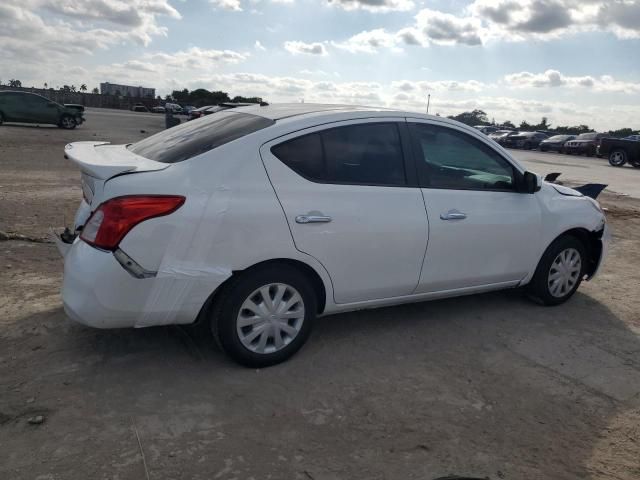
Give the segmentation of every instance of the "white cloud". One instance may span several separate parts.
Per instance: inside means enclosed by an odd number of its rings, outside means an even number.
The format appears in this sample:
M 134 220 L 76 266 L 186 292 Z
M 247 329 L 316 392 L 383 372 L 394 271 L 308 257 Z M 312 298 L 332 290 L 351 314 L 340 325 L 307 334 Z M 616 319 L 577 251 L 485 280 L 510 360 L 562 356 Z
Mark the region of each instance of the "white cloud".
M 293 54 L 300 54 L 315 55 L 324 56 L 329 55 L 324 44 L 317 42 L 311 43 L 307 43 L 299 41 L 288 41 L 284 43 L 284 48 L 288 51 Z
M 599 77 L 589 76 L 570 76 L 564 75 L 556 70 L 548 70 L 543 73 L 520 72 L 512 74 L 506 75 L 503 80 L 506 85 L 518 88 L 568 87 L 573 88 L 587 88 L 598 92 L 619 93 L 640 93 L 640 83 L 636 82 L 629 82 L 618 80 L 608 75 L 604 75 Z
M 254 49 L 258 51 L 266 51 L 266 49 L 259 40 L 256 40 L 254 44 Z
M 233 11 L 242 11 L 240 0 L 209 0 L 210 3 L 216 8 Z
M 414 81 L 402 80 L 391 82 L 391 87 L 404 92 L 423 92 L 427 93 L 434 92 L 480 92 L 492 86 L 475 80 L 459 81 L 448 80 L 434 81 Z
M 133 0 L 129 2 L 118 0 L 3 0 L 0 4 L 0 59 L 18 59 L 22 63 L 36 63 L 57 61 L 73 54 L 93 54 L 96 50 L 105 49 L 127 42 L 133 42 L 145 46 L 149 44 L 154 36 L 163 36 L 167 34 L 166 28 L 159 26 L 157 17 L 166 16 L 177 19 L 181 18 L 179 13 L 165 0 Z M 0 70 L 7 71 L 7 64 L 0 63 Z
M 384 13 L 394 11 L 408 11 L 413 9 L 415 5 L 412 0 L 328 0 L 328 4 L 337 6 L 345 10 L 356 10 L 360 9 L 378 13 Z
M 395 48 L 397 43 L 396 38 L 393 34 L 388 33 L 385 29 L 380 28 L 373 30 L 361 32 L 342 42 L 332 42 L 332 45 L 340 49 L 346 50 L 352 53 L 373 53 L 380 48 Z
M 453 45 L 479 45 L 493 40 L 499 41 L 551 40 L 582 32 L 603 31 L 611 32 L 619 38 L 640 38 L 640 1 L 634 0 L 475 0 L 458 14 L 451 14 L 425 7 L 416 14 L 414 23 L 397 31 L 396 35 L 407 45 L 427 46 L 431 43 Z

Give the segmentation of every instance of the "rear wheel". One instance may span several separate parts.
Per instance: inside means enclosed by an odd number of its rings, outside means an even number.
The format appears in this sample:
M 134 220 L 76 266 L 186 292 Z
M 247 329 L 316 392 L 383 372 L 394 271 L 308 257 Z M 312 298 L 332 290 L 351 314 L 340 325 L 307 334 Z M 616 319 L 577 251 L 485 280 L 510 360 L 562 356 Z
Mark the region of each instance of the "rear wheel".
M 546 250 L 539 263 L 533 278 L 528 287 L 528 293 L 545 305 L 558 305 L 568 300 L 575 292 L 579 286 L 584 275 L 586 260 L 585 247 L 575 236 L 565 235 L 555 240 Z
M 530 142 L 525 142 L 523 146 L 524 149 L 529 150 L 530 150 L 532 145 L 531 144 Z
M 0 125 L 2 125 L 4 120 L 4 118 L 2 112 L 0 112 Z
M 74 118 L 70 115 L 63 115 L 60 120 L 60 124 L 58 125 L 62 128 L 67 129 L 74 129 L 77 125 L 77 124 Z
M 616 149 L 611 152 L 609 156 L 609 161 L 610 165 L 617 167 L 623 166 L 627 161 L 627 155 L 625 151 L 620 149 Z
M 221 293 L 214 303 L 210 320 L 211 331 L 219 346 L 232 358 L 240 364 L 251 367 L 265 367 L 285 361 L 298 351 L 307 340 L 311 332 L 317 309 L 317 300 L 311 281 L 297 269 L 288 265 L 271 265 L 247 272 L 232 281 Z

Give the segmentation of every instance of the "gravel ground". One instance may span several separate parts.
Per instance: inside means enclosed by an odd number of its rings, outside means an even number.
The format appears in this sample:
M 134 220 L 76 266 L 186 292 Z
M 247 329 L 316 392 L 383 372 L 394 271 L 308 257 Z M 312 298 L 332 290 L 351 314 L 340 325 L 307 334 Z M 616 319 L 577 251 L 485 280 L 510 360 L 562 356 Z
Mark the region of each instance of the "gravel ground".
M 321 319 L 307 346 L 288 363 L 262 370 L 243 369 L 228 361 L 199 329 L 176 327 L 104 331 L 92 330 L 69 322 L 62 310 L 59 294 L 63 266 L 53 244 L 36 242 L 49 228 L 70 221 L 81 195 L 77 170 L 61 157 L 64 144 L 74 140 L 134 141 L 161 129 L 163 116 L 89 110 L 87 123 L 75 131 L 7 125 L 0 127 L 0 231 L 24 234 L 30 239 L 0 241 L 0 478 L 5 479 L 292 479 L 431 479 L 453 474 L 492 479 L 640 479 L 640 199 L 605 193 L 603 199 L 615 235 L 610 255 L 599 277 L 583 285 L 571 302 L 553 309 L 535 305 L 513 291 L 345 314 Z M 530 162 L 550 162 L 553 157 L 526 152 Z M 572 156 L 572 163 L 595 161 Z

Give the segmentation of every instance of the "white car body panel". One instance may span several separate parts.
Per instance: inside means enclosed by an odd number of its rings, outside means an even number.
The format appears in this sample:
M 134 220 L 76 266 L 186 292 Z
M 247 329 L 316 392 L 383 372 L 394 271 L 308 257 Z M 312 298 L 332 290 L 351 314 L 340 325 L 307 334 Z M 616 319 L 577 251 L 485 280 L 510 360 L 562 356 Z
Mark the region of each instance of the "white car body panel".
M 266 261 L 282 259 L 304 263 L 318 275 L 326 293 L 323 314 L 459 295 L 523 285 L 529 281 L 544 250 L 559 235 L 575 227 L 598 232 L 604 227 L 604 215 L 586 198 L 565 196 L 546 183 L 533 195 L 526 194 L 422 189 L 414 187 L 375 187 L 328 185 L 306 181 L 270 154 L 269 147 L 308 129 L 321 129 L 341 122 L 354 123 L 369 119 L 426 121 L 456 128 L 485 142 L 522 172 L 523 168 L 502 148 L 477 131 L 447 119 L 403 112 L 340 106 L 313 106 L 298 104 L 276 109 L 253 106 L 233 110 L 277 118 L 276 124 L 177 164 L 160 163 L 135 155 L 122 146 L 95 146 L 95 142 L 73 144 L 66 154 L 79 166 L 92 188 L 90 206 L 85 201 L 76 217 L 76 227 L 87 221 L 88 213 L 110 198 L 135 194 L 185 195 L 186 203 L 171 215 L 151 219 L 134 226 L 118 247 L 146 270 L 155 272 L 154 278 L 133 278 L 110 252 L 99 250 L 78 239 L 66 250 L 63 295 L 65 307 L 72 319 L 100 328 L 137 327 L 193 322 L 209 297 L 234 273 Z M 298 225 L 294 216 L 317 210 L 333 217 L 329 224 Z M 466 212 L 469 217 L 461 223 L 439 221 L 438 214 L 453 207 Z M 490 268 L 482 269 L 485 257 L 492 260 Z M 606 227 L 603 238 L 605 253 L 608 234 Z
M 422 188 L 430 224 L 429 246 L 417 292 L 422 293 L 522 280 L 529 272 L 532 264 L 537 263 L 537 251 L 530 247 L 539 243 L 541 218 L 540 209 L 535 196 L 511 192 L 499 192 L 468 190 L 447 190 Z M 464 220 L 443 220 L 439 216 L 453 210 L 466 214 Z
M 302 177 L 289 168 L 270 152 L 271 146 L 296 136 L 324 129 L 325 126 L 307 129 L 265 144 L 260 151 L 270 179 L 285 213 L 297 249 L 314 257 L 327 269 L 333 279 L 335 300 L 339 304 L 399 296 L 411 294 L 417 285 L 429 235 L 427 219 L 423 200 L 418 188 L 315 183 Z M 300 215 L 330 216 L 331 222 L 298 224 L 295 218 Z M 397 122 L 398 118 L 377 118 L 373 120 L 361 120 L 345 123 L 349 125 L 376 122 Z M 343 126 L 345 122 L 336 122 L 331 127 Z

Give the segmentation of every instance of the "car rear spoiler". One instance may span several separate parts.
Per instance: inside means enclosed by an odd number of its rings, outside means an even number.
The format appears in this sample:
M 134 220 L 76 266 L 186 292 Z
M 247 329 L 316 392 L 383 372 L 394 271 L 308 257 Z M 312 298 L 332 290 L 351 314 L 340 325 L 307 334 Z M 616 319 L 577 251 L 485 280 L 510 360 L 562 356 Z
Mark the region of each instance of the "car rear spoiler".
M 167 168 L 170 164 L 159 162 L 145 158 L 131 152 L 126 145 L 111 145 L 107 142 L 84 141 L 71 143 L 65 146 L 65 157 L 78 165 L 82 172 L 96 179 L 106 180 L 120 174 L 125 173 L 162 170 Z

